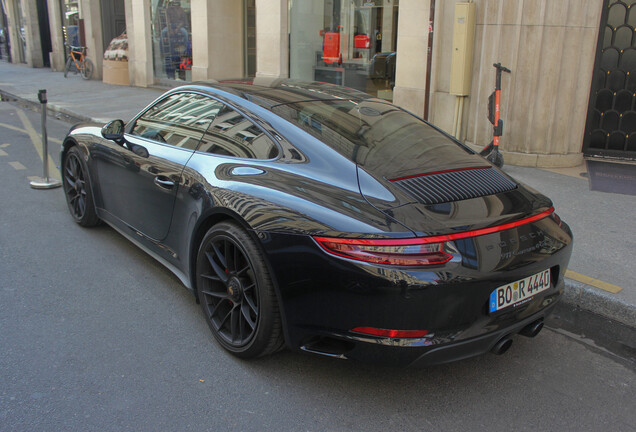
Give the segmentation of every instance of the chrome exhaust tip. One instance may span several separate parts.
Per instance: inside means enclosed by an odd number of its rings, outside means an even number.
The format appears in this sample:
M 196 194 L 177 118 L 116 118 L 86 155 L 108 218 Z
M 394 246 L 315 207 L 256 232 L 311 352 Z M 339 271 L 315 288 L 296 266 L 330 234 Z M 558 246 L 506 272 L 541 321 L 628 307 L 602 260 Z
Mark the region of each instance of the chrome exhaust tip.
M 492 353 L 497 355 L 501 355 L 505 353 L 511 346 L 513 342 L 508 336 L 505 336 L 496 343 L 491 350 Z
M 527 337 L 534 337 L 539 334 L 539 333 L 542 329 L 544 325 L 544 321 L 542 317 L 541 319 L 535 321 L 531 323 L 522 329 L 519 333 L 520 334 Z

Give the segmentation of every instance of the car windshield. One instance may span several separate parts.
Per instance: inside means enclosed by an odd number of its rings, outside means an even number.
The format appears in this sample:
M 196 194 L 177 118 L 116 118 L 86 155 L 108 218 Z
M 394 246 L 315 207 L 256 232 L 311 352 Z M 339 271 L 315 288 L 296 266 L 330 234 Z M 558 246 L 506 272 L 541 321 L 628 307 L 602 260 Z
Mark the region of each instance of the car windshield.
M 412 168 L 416 165 L 429 165 L 438 161 L 444 164 L 466 158 L 470 152 L 459 146 L 452 140 L 421 120 L 393 105 L 377 101 L 325 100 L 292 103 L 275 106 L 272 110 L 277 114 L 308 132 L 349 159 L 372 170 L 386 171 L 381 168 L 391 164 L 393 172 Z

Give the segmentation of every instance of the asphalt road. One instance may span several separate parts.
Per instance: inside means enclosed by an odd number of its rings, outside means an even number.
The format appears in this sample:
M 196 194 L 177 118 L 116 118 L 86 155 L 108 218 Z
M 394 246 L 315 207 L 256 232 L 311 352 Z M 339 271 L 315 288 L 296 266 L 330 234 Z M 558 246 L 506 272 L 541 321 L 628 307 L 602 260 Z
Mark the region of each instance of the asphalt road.
M 169 430 L 214 431 L 396 431 L 451 430 L 636 431 L 636 371 L 633 364 L 548 328 L 533 340 L 517 336 L 511 350 L 503 356 L 488 355 L 451 364 L 416 370 L 397 370 L 286 352 L 252 362 L 234 359 L 217 346 L 194 299 L 172 274 L 107 226 L 83 230 L 69 216 L 61 189 L 44 191 L 29 188 L 28 177 L 41 175 L 42 163 L 35 148 L 40 144 L 30 127 L 39 132 L 40 114 L 22 110 L 8 102 L 0 102 L 0 395 L 0 431 L 165 431 Z M 51 156 L 57 164 L 60 142 L 70 125 L 48 118 Z

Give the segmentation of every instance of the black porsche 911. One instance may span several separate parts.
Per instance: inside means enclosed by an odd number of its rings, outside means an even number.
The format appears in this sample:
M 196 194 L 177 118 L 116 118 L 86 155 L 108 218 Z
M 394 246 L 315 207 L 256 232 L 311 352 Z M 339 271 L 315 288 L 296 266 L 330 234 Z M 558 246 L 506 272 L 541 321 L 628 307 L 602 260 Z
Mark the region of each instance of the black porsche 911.
M 572 251 L 572 233 L 556 214 L 550 199 L 519 183 L 446 134 L 395 105 L 354 90 L 328 84 L 260 79 L 186 85 L 165 93 L 126 124 L 119 119 L 104 125 L 87 124 L 74 126 L 64 141 L 61 162 L 64 191 L 72 217 L 83 227 L 105 222 L 173 271 L 202 306 L 205 317 L 219 345 L 238 357 L 248 358 L 269 354 L 285 347 L 335 357 L 399 365 L 439 363 L 491 352 L 502 353 L 511 345 L 513 335 L 536 336 L 564 289 L 563 277 Z

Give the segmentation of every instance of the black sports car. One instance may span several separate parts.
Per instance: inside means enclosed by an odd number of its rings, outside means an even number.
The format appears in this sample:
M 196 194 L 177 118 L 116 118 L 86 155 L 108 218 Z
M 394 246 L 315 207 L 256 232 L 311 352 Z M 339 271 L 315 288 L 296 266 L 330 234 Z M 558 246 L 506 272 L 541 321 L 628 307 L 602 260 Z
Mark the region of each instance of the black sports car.
M 225 349 L 240 357 L 258 357 L 286 347 L 334 357 L 369 360 L 392 364 L 434 364 L 489 352 L 501 353 L 510 347 L 512 334 L 536 335 L 564 289 L 563 277 L 572 249 L 571 229 L 558 218 L 549 199 L 519 183 L 446 134 L 397 106 L 354 90 L 328 84 L 258 79 L 182 86 L 165 93 L 125 125 L 121 119 L 102 125 L 76 125 L 64 140 L 61 159 L 64 189 L 71 215 L 83 227 L 105 222 L 172 270 L 200 303 L 214 336 Z

